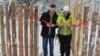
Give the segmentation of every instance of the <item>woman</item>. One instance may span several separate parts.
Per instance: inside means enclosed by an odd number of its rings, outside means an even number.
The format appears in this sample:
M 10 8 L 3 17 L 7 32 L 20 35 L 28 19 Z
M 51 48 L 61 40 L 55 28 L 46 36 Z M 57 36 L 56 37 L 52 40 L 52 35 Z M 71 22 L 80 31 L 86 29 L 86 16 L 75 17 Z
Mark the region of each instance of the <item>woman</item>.
M 72 35 L 72 25 L 76 24 L 75 23 L 75 21 L 70 12 L 70 10 L 68 6 L 64 6 L 63 8 L 63 12 L 59 15 L 57 21 L 57 25 L 59 25 L 58 33 L 60 45 L 60 50 L 61 56 L 65 56 L 63 55 L 66 54 L 66 56 L 70 56 L 70 47 Z

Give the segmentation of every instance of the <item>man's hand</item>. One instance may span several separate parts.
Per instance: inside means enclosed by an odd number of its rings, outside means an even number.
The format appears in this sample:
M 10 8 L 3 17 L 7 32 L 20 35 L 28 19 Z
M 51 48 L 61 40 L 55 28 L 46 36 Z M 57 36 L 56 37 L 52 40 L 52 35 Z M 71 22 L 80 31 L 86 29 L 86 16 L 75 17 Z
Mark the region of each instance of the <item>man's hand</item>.
M 47 27 L 55 27 L 55 24 L 51 24 L 47 23 Z
M 50 27 L 50 25 L 51 24 L 47 23 L 47 27 Z

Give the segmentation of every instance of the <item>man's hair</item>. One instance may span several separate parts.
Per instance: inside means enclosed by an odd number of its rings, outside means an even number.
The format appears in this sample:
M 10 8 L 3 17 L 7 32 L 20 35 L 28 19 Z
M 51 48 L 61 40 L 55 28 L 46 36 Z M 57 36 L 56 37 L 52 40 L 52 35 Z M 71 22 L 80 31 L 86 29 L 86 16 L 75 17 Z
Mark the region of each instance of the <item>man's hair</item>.
M 50 7 L 52 8 L 56 8 L 56 5 L 55 4 L 51 4 Z

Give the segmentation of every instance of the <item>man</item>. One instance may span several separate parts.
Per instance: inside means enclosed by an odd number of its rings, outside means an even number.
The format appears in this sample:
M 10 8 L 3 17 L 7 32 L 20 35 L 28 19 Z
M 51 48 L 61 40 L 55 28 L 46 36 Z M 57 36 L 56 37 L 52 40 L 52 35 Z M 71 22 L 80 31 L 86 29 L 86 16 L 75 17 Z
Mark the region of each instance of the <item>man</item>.
M 72 28 L 71 30 L 73 24 L 74 25 L 75 24 L 75 20 L 70 12 L 69 5 L 68 7 L 67 5 L 63 7 L 63 11 L 58 17 L 57 21 L 57 25 L 59 25 L 58 34 L 60 45 L 60 50 L 61 56 L 65 56 L 63 55 L 66 54 L 66 56 L 70 56 L 70 47 L 72 35 Z
M 41 36 L 42 36 L 43 46 L 44 56 L 47 56 L 48 54 L 48 50 L 47 45 L 48 47 L 48 41 L 50 45 L 49 44 L 50 50 L 50 56 L 55 56 L 53 54 L 54 46 L 54 42 L 55 32 L 56 26 L 55 26 L 57 18 L 56 9 L 56 7 L 53 3 L 51 6 L 50 4 L 50 9 L 46 12 L 43 13 L 40 19 L 42 27 Z

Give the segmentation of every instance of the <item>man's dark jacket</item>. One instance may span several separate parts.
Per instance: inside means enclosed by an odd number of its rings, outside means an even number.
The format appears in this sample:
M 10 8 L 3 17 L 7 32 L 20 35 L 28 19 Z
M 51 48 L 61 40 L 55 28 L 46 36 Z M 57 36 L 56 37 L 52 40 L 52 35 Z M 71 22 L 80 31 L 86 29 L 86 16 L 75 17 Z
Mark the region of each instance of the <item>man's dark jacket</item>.
M 42 25 L 42 31 L 41 31 L 41 35 L 42 37 L 51 37 L 51 38 L 54 38 L 55 37 L 55 29 L 57 28 L 57 26 L 54 27 L 51 27 L 51 34 L 49 36 L 48 31 L 49 31 L 49 27 L 47 27 L 47 24 L 44 21 L 46 21 L 50 23 L 50 15 L 49 15 L 49 11 L 48 12 L 44 12 L 42 15 L 40 19 L 41 22 L 41 25 Z M 53 24 L 56 24 L 56 21 L 58 16 L 57 15 L 55 11 L 54 16 L 52 17 L 52 22 Z M 44 21 L 43 21 L 44 20 Z

